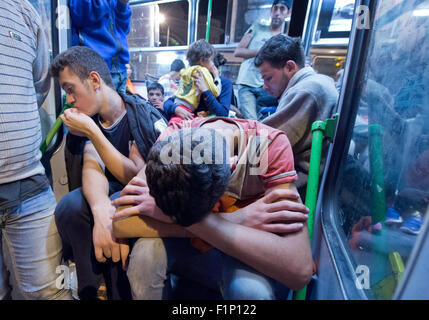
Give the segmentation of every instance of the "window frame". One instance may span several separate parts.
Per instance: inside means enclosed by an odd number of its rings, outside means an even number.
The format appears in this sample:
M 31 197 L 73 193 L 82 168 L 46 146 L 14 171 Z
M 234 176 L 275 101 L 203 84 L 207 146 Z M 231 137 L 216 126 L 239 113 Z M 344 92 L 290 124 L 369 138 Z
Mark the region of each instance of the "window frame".
M 316 219 L 321 222 L 321 229 L 332 259 L 336 268 L 335 272 L 338 278 L 345 299 L 362 300 L 373 299 L 371 290 L 359 290 L 355 284 L 357 279 L 351 251 L 344 242 L 345 236 L 337 221 L 337 213 L 339 209 L 337 196 L 339 187 L 337 182 L 341 174 L 340 170 L 347 155 L 352 135 L 351 129 L 354 125 L 359 105 L 359 98 L 361 94 L 361 84 L 367 70 L 361 67 L 365 64 L 368 54 L 368 50 L 372 37 L 373 29 L 356 29 L 356 19 L 353 20 L 348 52 L 346 62 L 343 84 L 338 103 L 339 109 L 339 117 L 335 136 L 333 144 L 330 148 L 325 170 L 320 188 L 321 192 L 319 196 L 319 209 L 316 215 Z M 368 0 L 356 1 L 356 5 L 365 5 L 369 7 L 371 14 L 371 23 L 374 19 L 376 8 L 376 2 Z M 319 234 L 315 233 L 313 244 L 322 241 L 322 235 L 319 231 Z

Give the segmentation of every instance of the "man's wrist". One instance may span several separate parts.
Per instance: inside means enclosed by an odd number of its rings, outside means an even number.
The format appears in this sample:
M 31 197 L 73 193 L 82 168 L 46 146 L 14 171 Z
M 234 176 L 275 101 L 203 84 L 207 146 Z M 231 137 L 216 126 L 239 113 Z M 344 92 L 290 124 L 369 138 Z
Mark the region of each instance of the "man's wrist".
M 94 141 L 97 137 L 98 135 L 102 135 L 104 136 L 99 127 L 92 121 L 92 122 L 88 128 L 86 133 L 85 133 L 87 138 L 92 141 Z
M 114 213 L 115 208 L 110 204 L 110 199 L 106 197 L 106 203 L 101 203 L 99 202 L 93 205 L 91 205 L 91 211 L 95 220 L 99 220 L 109 216 Z

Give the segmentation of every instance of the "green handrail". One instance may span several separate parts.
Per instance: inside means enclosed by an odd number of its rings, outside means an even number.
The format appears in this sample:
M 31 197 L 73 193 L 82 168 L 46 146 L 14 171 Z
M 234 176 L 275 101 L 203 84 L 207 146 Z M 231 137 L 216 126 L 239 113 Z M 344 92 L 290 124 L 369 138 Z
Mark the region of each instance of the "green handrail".
M 51 128 L 46 137 L 40 146 L 40 150 L 42 153 L 43 154 L 45 153 L 53 138 L 56 134 L 61 126 L 62 122 L 62 121 L 59 115 L 54 124 Z M 67 109 L 73 107 L 73 106 L 66 103 L 65 103 L 60 115 Z
M 208 5 L 207 17 L 206 28 L 206 35 L 205 39 L 208 43 L 209 42 L 210 26 L 211 22 L 212 4 L 212 0 L 209 0 Z
M 313 237 L 314 225 L 314 220 L 317 202 L 319 182 L 320 168 L 322 150 L 324 137 L 328 138 L 332 140 L 334 136 L 338 117 L 336 113 L 333 118 L 328 119 L 325 121 L 315 121 L 312 126 L 312 134 L 313 132 L 309 167 L 308 180 L 307 184 L 305 204 L 309 209 L 308 219 L 307 221 L 310 244 L 311 246 Z M 304 288 L 294 293 L 294 300 L 306 300 L 306 286 Z
M 373 224 L 380 222 L 385 223 L 386 205 L 385 185 L 384 178 L 383 151 L 383 127 L 378 124 L 369 124 L 369 154 L 370 162 L 371 184 L 373 203 L 375 210 Z

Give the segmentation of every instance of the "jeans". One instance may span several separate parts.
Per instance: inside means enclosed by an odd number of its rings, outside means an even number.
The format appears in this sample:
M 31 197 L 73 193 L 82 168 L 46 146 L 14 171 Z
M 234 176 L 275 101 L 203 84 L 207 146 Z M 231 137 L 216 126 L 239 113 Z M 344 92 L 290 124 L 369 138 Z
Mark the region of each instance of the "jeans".
M 259 118 L 259 112 L 260 106 L 258 106 L 257 99 L 268 95 L 267 91 L 262 88 L 264 87 L 252 87 L 244 85 L 240 85 L 238 93 L 239 103 L 240 109 L 245 119 L 258 120 Z
M 201 290 L 195 288 L 195 284 L 210 291 L 228 300 L 241 300 L 245 299 L 256 300 L 287 299 L 290 290 L 278 282 L 258 272 L 252 268 L 214 248 L 203 254 L 192 246 L 188 238 L 140 238 L 135 244 L 131 253 L 127 274 L 130 282 L 133 299 L 157 300 L 174 298 L 175 291 L 181 290 L 188 291 L 178 299 L 204 299 L 209 299 L 201 295 Z M 179 288 L 180 282 L 176 279 L 188 279 L 193 285 L 185 288 Z
M 112 79 L 114 88 L 115 88 L 117 92 L 120 92 L 125 94 L 126 90 L 127 72 L 128 71 L 123 71 L 121 72 L 111 72 Z
M 0 263 L 2 271 L 0 275 L 0 298 L 8 297 L 10 292 L 8 281 L 11 285 L 11 299 L 73 299 L 69 290 L 57 288 L 56 281 L 59 275 L 55 271 L 61 263 L 61 241 L 55 223 L 53 215 L 56 204 L 56 200 L 51 188 L 47 187 L 44 191 L 33 197 L 24 201 L 16 207 L 0 211 L 1 225 Z
M 104 278 L 106 285 L 108 298 L 113 300 L 122 299 L 131 299 L 131 295 L 128 280 L 125 271 L 123 271 L 121 262 L 114 263 L 109 259 L 103 263 L 98 262 L 95 257 L 93 241 L 93 235 L 94 221 L 92 213 L 88 203 L 84 197 L 80 187 L 69 193 L 59 202 L 55 211 L 55 219 L 63 244 L 64 259 L 70 259 L 75 261 L 78 284 L 78 295 L 81 300 L 92 300 L 97 298 L 97 291 Z M 111 194 L 119 188 L 110 184 Z M 120 196 L 118 191 L 110 197 L 112 200 Z

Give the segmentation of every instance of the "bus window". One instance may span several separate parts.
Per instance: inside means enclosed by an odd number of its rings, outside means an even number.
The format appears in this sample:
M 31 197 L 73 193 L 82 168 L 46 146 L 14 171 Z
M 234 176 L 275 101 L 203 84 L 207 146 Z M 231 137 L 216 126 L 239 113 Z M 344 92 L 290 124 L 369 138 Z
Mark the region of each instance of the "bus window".
M 162 47 L 187 45 L 188 27 L 188 1 L 183 1 L 163 2 L 155 2 L 133 5 L 133 1 L 130 2 L 132 13 L 130 32 L 128 36 L 129 47 L 135 47 L 139 48 L 146 47 Z
M 34 6 L 36 10 L 39 14 L 41 18 L 42 22 L 42 24 L 45 28 L 45 33 L 48 38 L 49 48 L 51 53 L 52 51 L 52 44 L 51 23 L 51 1 L 49 0 L 30 0 L 30 3 Z
M 379 1 L 376 8 L 375 18 L 371 25 L 371 38 L 365 63 L 362 67 L 365 71 L 363 79 L 360 84 L 360 96 L 357 113 L 357 117 L 351 132 L 351 140 L 348 152 L 341 164 L 340 172 L 336 185 L 338 204 L 334 219 L 349 255 L 360 276 L 357 284 L 371 299 L 391 299 L 398 282 L 412 250 L 428 210 L 429 194 L 429 129 L 427 125 L 429 118 L 429 70 L 427 66 L 429 47 L 429 1 L 409 0 Z
M 229 5 L 232 5 L 233 1 L 227 0 L 220 0 L 216 1 L 212 1 L 212 5 L 210 29 L 209 43 L 214 44 L 222 44 L 226 43 L 224 38 L 228 39 L 226 22 L 228 17 L 227 16 L 227 12 L 229 8 Z M 208 7 L 208 0 L 201 0 L 199 3 L 198 21 L 197 34 L 197 39 L 206 39 L 206 27 Z
M 326 45 L 333 44 L 347 44 L 352 24 L 355 6 L 355 0 L 323 0 L 316 32 L 313 42 L 315 44 L 322 44 Z
M 217 0 L 212 2 L 212 6 L 209 42 L 213 44 L 227 44 L 238 43 L 244 34 L 252 24 L 259 21 L 264 24 L 270 24 L 270 12 L 272 5 L 272 1 L 260 0 Z M 198 27 L 197 31 L 198 39 L 205 38 L 206 34 L 206 24 L 207 18 L 208 0 L 200 0 L 199 4 Z M 287 34 L 290 18 L 287 18 L 284 32 Z
M 56 118 L 56 113 L 55 96 L 53 88 L 55 83 L 52 80 L 51 84 L 51 88 L 50 92 L 46 98 L 42 108 L 39 109 L 39 113 L 41 118 L 42 136 L 45 137 Z M 30 2 L 34 7 L 39 14 L 42 21 L 42 24 L 45 28 L 45 35 L 46 35 L 49 47 L 49 54 L 52 59 L 52 43 L 51 20 L 51 0 L 36 1 L 32 0 Z

